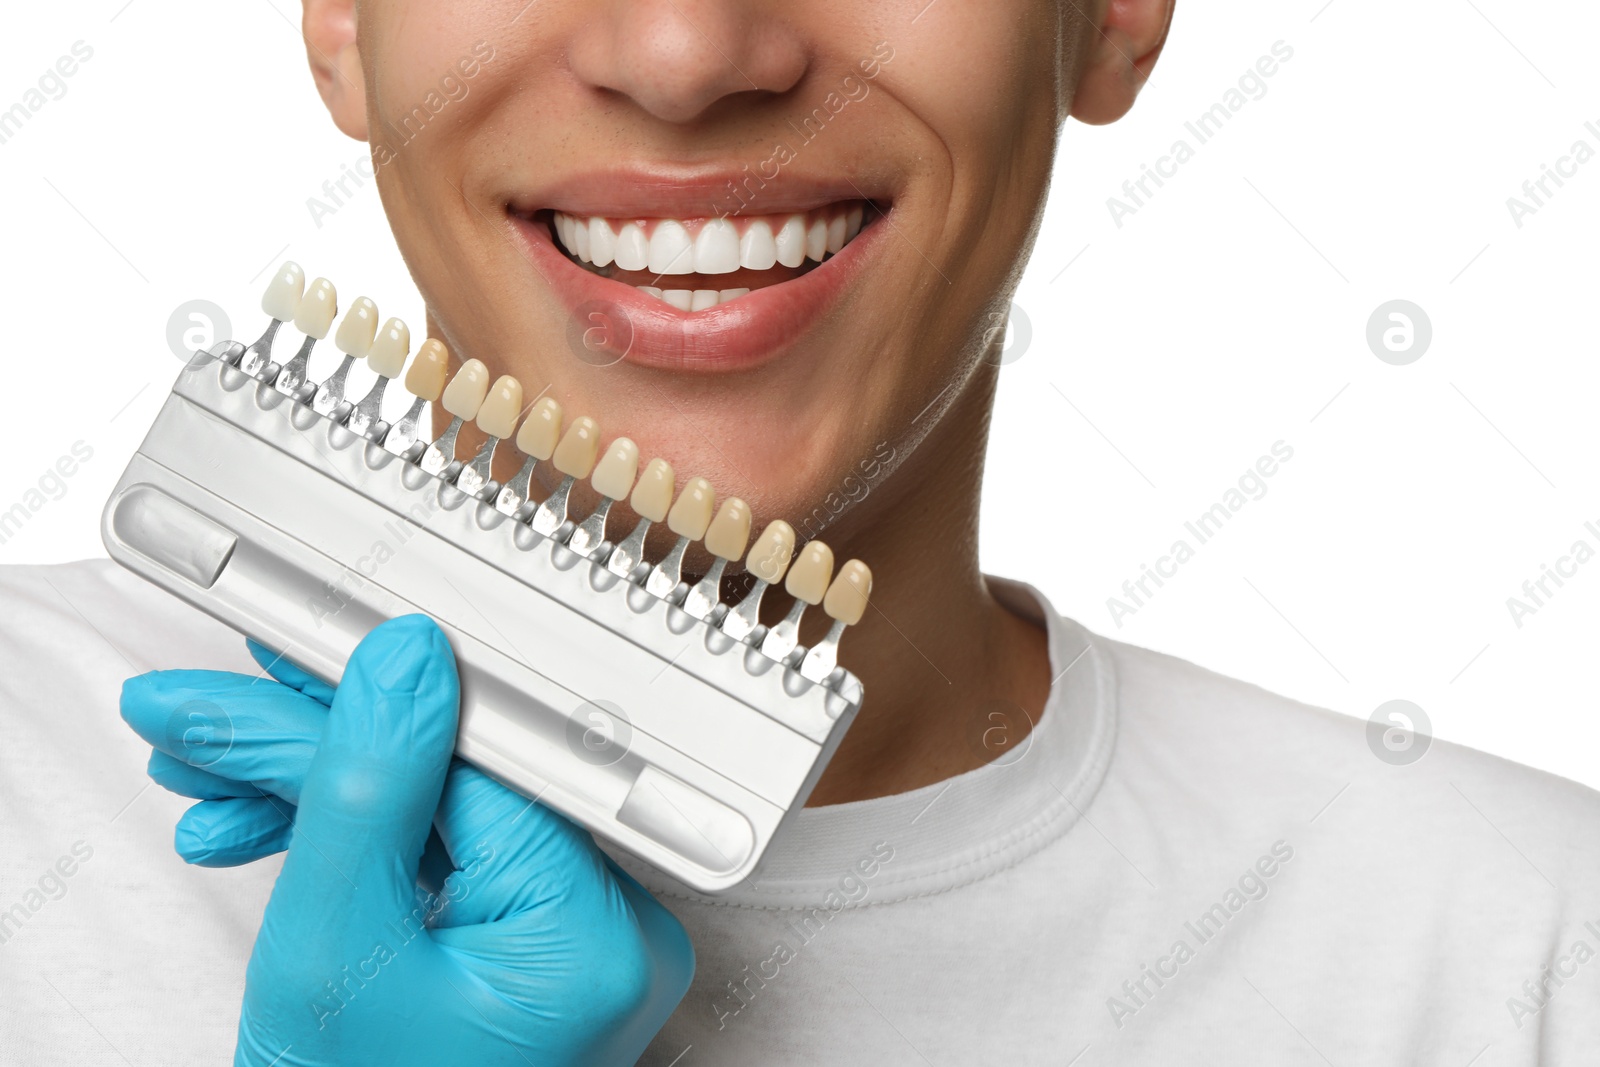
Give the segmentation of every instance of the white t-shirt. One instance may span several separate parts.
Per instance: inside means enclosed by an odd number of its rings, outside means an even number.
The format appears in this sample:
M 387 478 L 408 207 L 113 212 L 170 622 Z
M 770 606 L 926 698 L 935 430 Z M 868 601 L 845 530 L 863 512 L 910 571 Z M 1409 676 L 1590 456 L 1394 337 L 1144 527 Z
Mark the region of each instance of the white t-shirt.
M 641 1062 L 659 1067 L 717 1064 L 1301 1064 L 1482 1066 L 1600 1063 L 1600 793 L 1441 741 L 1405 766 L 1375 756 L 1366 722 L 1307 707 L 1167 656 L 1119 643 L 1057 616 L 1031 587 L 995 581 L 1015 609 L 1045 620 L 1057 682 L 1032 737 L 990 766 L 908 794 L 804 811 L 750 884 L 713 901 L 624 861 L 685 923 L 698 953 L 694 986 Z M 207 667 L 255 672 L 238 636 L 105 561 L 44 568 L 0 568 L 0 803 L 0 1063 L 210 1065 L 229 1061 L 246 961 L 279 861 L 231 871 L 189 868 L 171 851 L 172 825 L 188 802 L 147 783 L 145 746 L 119 721 L 121 679 L 154 668 Z

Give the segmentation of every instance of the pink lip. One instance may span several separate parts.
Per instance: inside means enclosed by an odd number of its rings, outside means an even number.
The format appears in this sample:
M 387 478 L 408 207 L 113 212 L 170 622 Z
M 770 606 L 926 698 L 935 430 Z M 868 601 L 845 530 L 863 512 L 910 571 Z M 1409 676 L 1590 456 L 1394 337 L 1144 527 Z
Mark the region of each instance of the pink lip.
M 867 225 L 842 250 L 799 278 L 758 289 L 735 301 L 701 312 L 683 312 L 620 282 L 596 275 L 576 265 L 554 244 L 545 221 L 512 212 L 507 216 L 537 271 L 565 305 L 575 328 L 568 331 L 569 339 L 583 338 L 585 360 L 624 360 L 637 366 L 676 371 L 725 372 L 748 370 L 776 359 L 814 328 L 858 278 L 868 258 L 881 242 L 882 225 Z M 555 195 L 539 207 L 610 217 L 697 217 L 693 197 L 703 207 L 707 202 L 703 181 L 694 188 L 632 185 L 625 195 L 620 185 L 597 184 L 579 199 Z M 753 201 L 749 213 L 766 215 L 805 209 L 862 196 L 854 190 L 839 196 L 818 195 L 814 186 L 799 200 L 795 191 Z

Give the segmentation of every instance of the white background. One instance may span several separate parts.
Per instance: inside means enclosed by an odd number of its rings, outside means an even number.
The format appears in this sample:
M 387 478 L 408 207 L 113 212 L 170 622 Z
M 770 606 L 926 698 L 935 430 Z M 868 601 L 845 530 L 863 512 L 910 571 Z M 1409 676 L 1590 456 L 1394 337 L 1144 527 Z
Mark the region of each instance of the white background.
M 1105 634 L 1164 650 L 1299 699 L 1363 717 L 1393 697 L 1420 704 L 1438 735 L 1597 786 L 1596 655 L 1600 560 L 1589 562 L 1518 628 L 1505 602 L 1581 538 L 1600 550 L 1596 455 L 1595 233 L 1600 207 L 1600 159 L 1586 165 L 1518 228 L 1505 202 L 1581 139 L 1600 150 L 1600 95 L 1592 52 L 1600 21 L 1594 4 L 1521 5 L 1505 0 L 1258 0 L 1220 4 L 1183 1 L 1166 55 L 1131 118 L 1105 130 L 1068 126 L 1044 229 L 1018 297 L 1030 339 L 1014 327 L 992 444 L 984 517 L 985 568 L 1038 583 L 1063 611 Z M 234 315 L 232 335 L 254 339 L 264 273 L 287 255 L 421 328 L 421 304 L 392 245 L 371 185 L 318 228 L 304 202 L 364 153 L 326 120 L 304 64 L 297 6 L 281 0 L 24 4 L 0 39 L 0 110 L 11 105 L 81 39 L 95 54 L 0 152 L 10 409 L 0 512 L 17 502 L 80 439 L 94 455 L 0 552 L 0 564 L 57 562 L 98 554 L 97 513 L 179 367 L 165 343 L 169 315 L 185 301 L 205 297 Z M 1134 615 L 1114 622 L 1106 602 L 1168 547 L 1280 439 L 1294 458 Z M 1420 304 L 1433 324 L 1431 348 L 1405 367 L 1379 361 L 1365 341 L 1368 316 L 1396 297 Z M 1294 54 L 1207 144 L 1185 129 L 1280 40 Z M 1182 138 L 1195 155 L 1119 228 L 1105 202 Z

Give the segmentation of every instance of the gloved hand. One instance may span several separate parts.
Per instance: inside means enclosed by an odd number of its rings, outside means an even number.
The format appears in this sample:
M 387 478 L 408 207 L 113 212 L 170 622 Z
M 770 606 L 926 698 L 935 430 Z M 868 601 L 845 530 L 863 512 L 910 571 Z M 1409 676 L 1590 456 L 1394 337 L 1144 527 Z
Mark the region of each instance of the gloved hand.
M 155 671 L 124 683 L 122 716 L 153 748 L 150 776 L 168 789 L 201 799 L 177 825 L 176 848 L 190 862 L 229 866 L 289 848 L 249 962 L 235 1063 L 255 1067 L 470 1064 L 551 1067 L 632 1064 L 674 1009 L 693 975 L 693 951 L 679 922 L 567 820 L 451 758 L 457 725 L 458 681 L 450 646 L 431 619 L 415 614 L 383 623 L 359 644 L 336 691 L 254 644 L 250 650 L 277 681 L 213 671 Z

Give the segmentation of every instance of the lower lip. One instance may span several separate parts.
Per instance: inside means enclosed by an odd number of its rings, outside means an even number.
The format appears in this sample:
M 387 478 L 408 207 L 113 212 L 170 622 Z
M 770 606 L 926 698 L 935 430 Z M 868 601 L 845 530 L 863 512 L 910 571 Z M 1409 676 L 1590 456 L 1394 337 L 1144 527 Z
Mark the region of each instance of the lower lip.
M 574 263 L 554 243 L 546 222 L 512 214 L 511 220 L 535 268 L 566 306 L 574 326 L 568 338 L 585 350 L 579 354 L 586 362 L 622 362 L 664 370 L 716 372 L 746 370 L 769 363 L 800 341 L 828 312 L 860 274 L 883 226 L 868 225 L 840 251 L 798 278 L 754 290 L 739 299 L 699 312 L 683 312 L 622 282 L 595 275 Z M 671 276 L 661 278 L 662 288 L 669 287 Z

